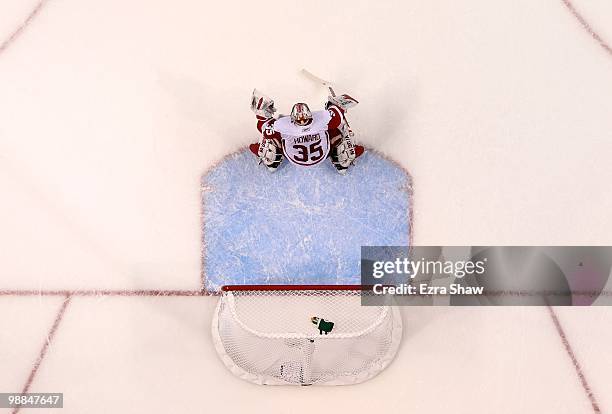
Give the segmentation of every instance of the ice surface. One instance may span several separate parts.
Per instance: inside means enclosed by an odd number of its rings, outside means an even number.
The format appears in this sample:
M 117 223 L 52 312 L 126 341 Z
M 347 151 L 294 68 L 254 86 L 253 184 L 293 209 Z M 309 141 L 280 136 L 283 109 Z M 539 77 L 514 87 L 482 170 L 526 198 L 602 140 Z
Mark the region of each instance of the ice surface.
M 102 302 L 93 298 L 75 298 L 32 387 L 33 393 L 60 389 L 68 402 L 60 413 L 80 414 L 117 413 L 212 413 L 242 414 L 385 413 L 395 414 L 418 413 L 450 414 L 511 413 L 589 414 L 593 412 L 545 309 L 541 308 L 466 308 L 430 307 L 402 309 L 405 327 L 403 345 L 393 363 L 376 378 L 357 386 L 335 387 L 272 387 L 254 386 L 231 374 L 215 354 L 209 330 L 216 298 L 207 297 L 175 298 L 162 297 L 132 298 L 109 297 Z M 587 357 L 583 361 L 587 368 L 597 368 L 597 362 Z M 606 366 L 600 366 L 602 385 L 610 376 L 605 371 Z
M 280 1 L 150 2 L 47 0 L 40 13 L 0 56 L 0 284 L 3 289 L 200 289 L 200 177 L 206 168 L 257 137 L 247 99 L 255 86 L 275 98 L 279 110 L 287 112 L 297 99 L 320 106 L 327 92 L 298 74 L 302 66 L 337 84 L 337 92 L 353 94 L 361 103 L 348 116 L 360 142 L 385 152 L 409 169 L 415 180 L 415 244 L 564 245 L 611 244 L 612 168 L 612 58 L 560 1 L 353 1 L 288 3 Z M 405 337 L 396 361 L 379 377 L 358 387 L 276 389 L 249 385 L 230 375 L 215 355 L 209 330 L 216 297 L 129 297 L 74 297 L 33 381 L 31 391 L 63 391 L 68 401 L 62 413 L 190 412 L 309 413 L 315 411 L 365 413 L 375 405 L 379 412 L 478 413 L 594 413 L 578 375 L 545 310 L 538 308 L 403 308 Z M 60 298 L 0 297 L 0 386 L 5 391 L 21 391 L 56 316 Z M 611 409 L 610 307 L 562 310 L 559 318 L 603 413 Z M 571 0 L 578 11 L 608 43 L 612 42 L 612 3 L 608 0 Z M 15 32 L 39 1 L 5 0 L 0 1 L 0 43 Z M 308 44 L 296 48 L 296 34 Z
M 247 149 L 227 158 L 203 176 L 203 269 L 207 289 L 214 291 L 226 284 L 359 284 L 360 245 L 408 245 L 410 237 L 410 205 L 411 183 L 409 174 L 396 164 L 375 153 L 367 152 L 358 160 L 358 164 L 344 176 L 339 175 L 329 161 L 310 167 L 298 167 L 285 162 L 274 174 L 266 170 Z

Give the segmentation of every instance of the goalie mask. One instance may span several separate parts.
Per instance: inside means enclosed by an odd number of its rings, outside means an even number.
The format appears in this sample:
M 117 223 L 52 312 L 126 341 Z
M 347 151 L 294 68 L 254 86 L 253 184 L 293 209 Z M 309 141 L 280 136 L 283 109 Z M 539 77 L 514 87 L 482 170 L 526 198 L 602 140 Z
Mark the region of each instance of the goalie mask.
M 293 107 L 291 113 L 291 120 L 293 124 L 300 126 L 306 126 L 312 122 L 312 114 L 307 104 L 303 103 L 296 103 Z

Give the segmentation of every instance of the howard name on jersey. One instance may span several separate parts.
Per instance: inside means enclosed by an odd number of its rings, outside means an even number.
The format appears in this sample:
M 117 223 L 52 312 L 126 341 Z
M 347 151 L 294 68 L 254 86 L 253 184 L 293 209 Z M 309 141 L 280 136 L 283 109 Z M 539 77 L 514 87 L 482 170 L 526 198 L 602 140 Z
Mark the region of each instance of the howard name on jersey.
M 312 112 L 312 121 L 307 125 L 302 126 L 292 123 L 290 117 L 282 117 L 276 120 L 272 118 L 258 120 L 258 129 L 265 139 L 273 139 L 281 143 L 284 154 L 292 163 L 303 166 L 309 166 L 317 164 L 328 156 L 331 144 L 330 140 L 341 134 L 339 128 L 343 120 L 342 109 L 332 105 L 328 110 L 316 111 Z

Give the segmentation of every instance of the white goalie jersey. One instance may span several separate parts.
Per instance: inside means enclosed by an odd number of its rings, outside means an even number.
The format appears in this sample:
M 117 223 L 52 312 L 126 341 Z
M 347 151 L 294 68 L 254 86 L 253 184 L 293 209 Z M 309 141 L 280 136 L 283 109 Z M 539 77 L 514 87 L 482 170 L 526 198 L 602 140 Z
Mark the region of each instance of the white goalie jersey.
M 328 125 L 332 117 L 331 111 L 324 110 L 322 111 L 314 111 L 312 114 L 313 118 L 311 124 L 304 126 L 300 126 L 292 123 L 290 117 L 284 117 L 275 121 L 273 128 L 282 137 L 282 148 L 285 155 L 292 163 L 303 166 L 316 165 L 328 156 L 330 148 L 330 139 L 328 131 Z
M 282 116 L 277 119 L 273 116 L 275 112 L 274 101 L 255 90 L 251 100 L 251 108 L 256 115 L 257 121 L 257 128 L 262 134 L 260 141 L 249 145 L 250 151 L 271 171 L 275 171 L 286 157 L 291 163 L 302 166 L 310 166 L 318 164 L 323 160 L 329 157 L 332 163 L 339 173 L 344 174 L 349 166 L 353 164 L 354 160 L 364 152 L 363 146 L 354 146 L 352 137 L 354 135 L 344 116 L 347 109 L 355 106 L 358 102 L 347 94 L 329 96 L 324 110 L 311 112 L 305 103 L 296 103 L 293 107 L 291 116 Z

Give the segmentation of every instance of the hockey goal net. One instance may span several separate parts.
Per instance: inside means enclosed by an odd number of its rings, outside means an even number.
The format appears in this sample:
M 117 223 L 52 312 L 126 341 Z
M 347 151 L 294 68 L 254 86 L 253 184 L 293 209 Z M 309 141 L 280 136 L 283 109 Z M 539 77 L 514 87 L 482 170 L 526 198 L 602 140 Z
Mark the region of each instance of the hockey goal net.
M 363 294 L 369 293 L 360 286 L 314 285 L 310 286 L 287 285 L 262 286 L 258 285 L 224 286 L 214 317 L 212 328 L 216 349 L 226 366 L 235 374 L 242 378 L 259 384 L 276 385 L 285 384 L 308 385 L 314 384 L 337 385 L 358 383 L 364 381 L 382 371 L 394 357 L 401 339 L 402 324 L 398 310 L 394 307 L 384 306 L 362 306 L 361 299 Z

